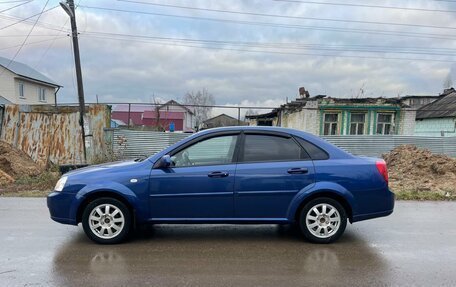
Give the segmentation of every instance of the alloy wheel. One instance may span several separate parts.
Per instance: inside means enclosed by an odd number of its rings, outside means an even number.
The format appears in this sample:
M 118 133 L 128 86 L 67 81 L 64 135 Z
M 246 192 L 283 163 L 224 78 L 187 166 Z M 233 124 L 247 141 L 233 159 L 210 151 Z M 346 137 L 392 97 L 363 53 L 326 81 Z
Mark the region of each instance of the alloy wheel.
M 90 228 L 93 234 L 100 238 L 105 239 L 110 239 L 116 237 L 123 229 L 125 225 L 125 219 L 124 215 L 121 210 L 117 207 L 111 204 L 101 204 L 93 208 L 91 212 L 88 219 Z
M 330 237 L 337 233 L 341 223 L 341 217 L 337 209 L 333 206 L 327 203 L 319 203 L 311 208 L 306 215 L 306 226 L 309 231 L 313 235 L 319 238 L 325 239 Z

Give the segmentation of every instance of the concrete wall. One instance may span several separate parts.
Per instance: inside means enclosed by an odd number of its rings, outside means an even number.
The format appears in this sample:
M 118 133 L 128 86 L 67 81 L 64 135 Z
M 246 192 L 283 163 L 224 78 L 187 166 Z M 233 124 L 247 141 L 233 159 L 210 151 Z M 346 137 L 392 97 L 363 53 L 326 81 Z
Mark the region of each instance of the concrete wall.
M 320 123 L 319 112 L 317 109 L 318 105 L 316 102 L 308 102 L 305 108 L 299 111 L 295 111 L 291 112 L 284 111 L 280 113 L 280 121 L 282 127 L 291 128 L 301 130 L 317 135 L 319 134 L 319 127 Z
M 437 118 L 435 119 L 429 119 L 417 120 L 415 123 L 415 127 L 414 134 L 422 136 L 443 136 L 456 136 L 456 131 L 455 133 L 456 125 L 456 118 Z
M 414 110 L 410 110 L 404 109 L 401 111 L 401 115 L 399 125 L 399 129 L 398 134 L 403 135 L 413 135 L 415 131 L 415 125 L 416 111 Z
M 19 78 L 15 74 L 8 70 L 0 66 L 0 73 L 3 73 L 0 79 L 0 95 L 8 100 L 12 103 L 17 104 L 48 104 L 55 105 L 55 88 Z M 39 100 L 39 88 L 45 88 L 46 101 L 43 102 Z M 24 83 L 24 98 L 20 98 L 19 93 L 19 83 Z

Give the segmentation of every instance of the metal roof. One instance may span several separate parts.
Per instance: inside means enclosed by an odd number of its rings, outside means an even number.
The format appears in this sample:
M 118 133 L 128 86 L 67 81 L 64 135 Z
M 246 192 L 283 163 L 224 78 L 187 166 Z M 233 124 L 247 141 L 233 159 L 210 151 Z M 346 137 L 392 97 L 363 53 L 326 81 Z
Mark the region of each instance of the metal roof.
M 112 112 L 129 112 L 129 108 L 131 113 L 143 113 L 146 111 L 150 111 L 154 110 L 154 106 L 150 105 L 132 104 L 129 106 L 129 104 L 117 104 L 112 110 Z
M 61 86 L 43 74 L 39 72 L 27 65 L 19 62 L 13 61 L 9 59 L 2 57 L 0 57 L 0 66 L 2 66 L 6 69 L 9 70 L 19 76 L 33 80 L 41 82 L 54 86 L 58 87 Z
M 161 111 L 159 112 L 160 120 L 183 120 L 184 118 L 184 112 L 169 112 Z M 144 111 L 143 116 L 144 119 L 157 119 L 157 113 L 154 111 Z
M 5 98 L 1 96 L 0 97 L 0 105 L 11 104 L 11 102 Z
M 450 89 L 447 94 L 442 94 L 439 99 L 418 109 L 416 116 L 416 119 L 440 118 L 456 117 L 456 92 L 454 89 Z

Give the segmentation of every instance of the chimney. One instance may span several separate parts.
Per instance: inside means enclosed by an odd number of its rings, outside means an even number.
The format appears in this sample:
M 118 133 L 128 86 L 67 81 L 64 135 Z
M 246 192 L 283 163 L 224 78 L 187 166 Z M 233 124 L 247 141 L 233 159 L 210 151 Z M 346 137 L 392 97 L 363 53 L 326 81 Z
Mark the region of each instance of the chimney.
M 305 87 L 301 87 L 300 86 L 299 91 L 300 98 L 309 98 L 310 96 L 309 92 L 307 91 L 306 91 Z
M 444 93 L 444 95 L 449 94 L 456 91 L 455 90 L 452 86 L 451 88 L 448 88 L 444 89 L 443 95 Z

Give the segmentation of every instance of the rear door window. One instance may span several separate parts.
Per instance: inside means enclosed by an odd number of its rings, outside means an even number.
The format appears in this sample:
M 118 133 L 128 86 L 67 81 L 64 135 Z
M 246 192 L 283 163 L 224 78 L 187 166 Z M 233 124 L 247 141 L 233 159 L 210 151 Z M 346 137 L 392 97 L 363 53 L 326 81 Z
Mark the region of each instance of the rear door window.
M 309 142 L 301 138 L 297 137 L 296 138 L 296 139 L 299 143 L 305 150 L 311 158 L 313 160 L 325 160 L 329 158 L 329 156 L 324 150 Z
M 257 162 L 280 161 L 287 161 L 304 160 L 309 158 L 303 149 L 291 138 L 269 135 L 246 134 L 245 137 L 244 147 L 242 156 L 243 162 Z

